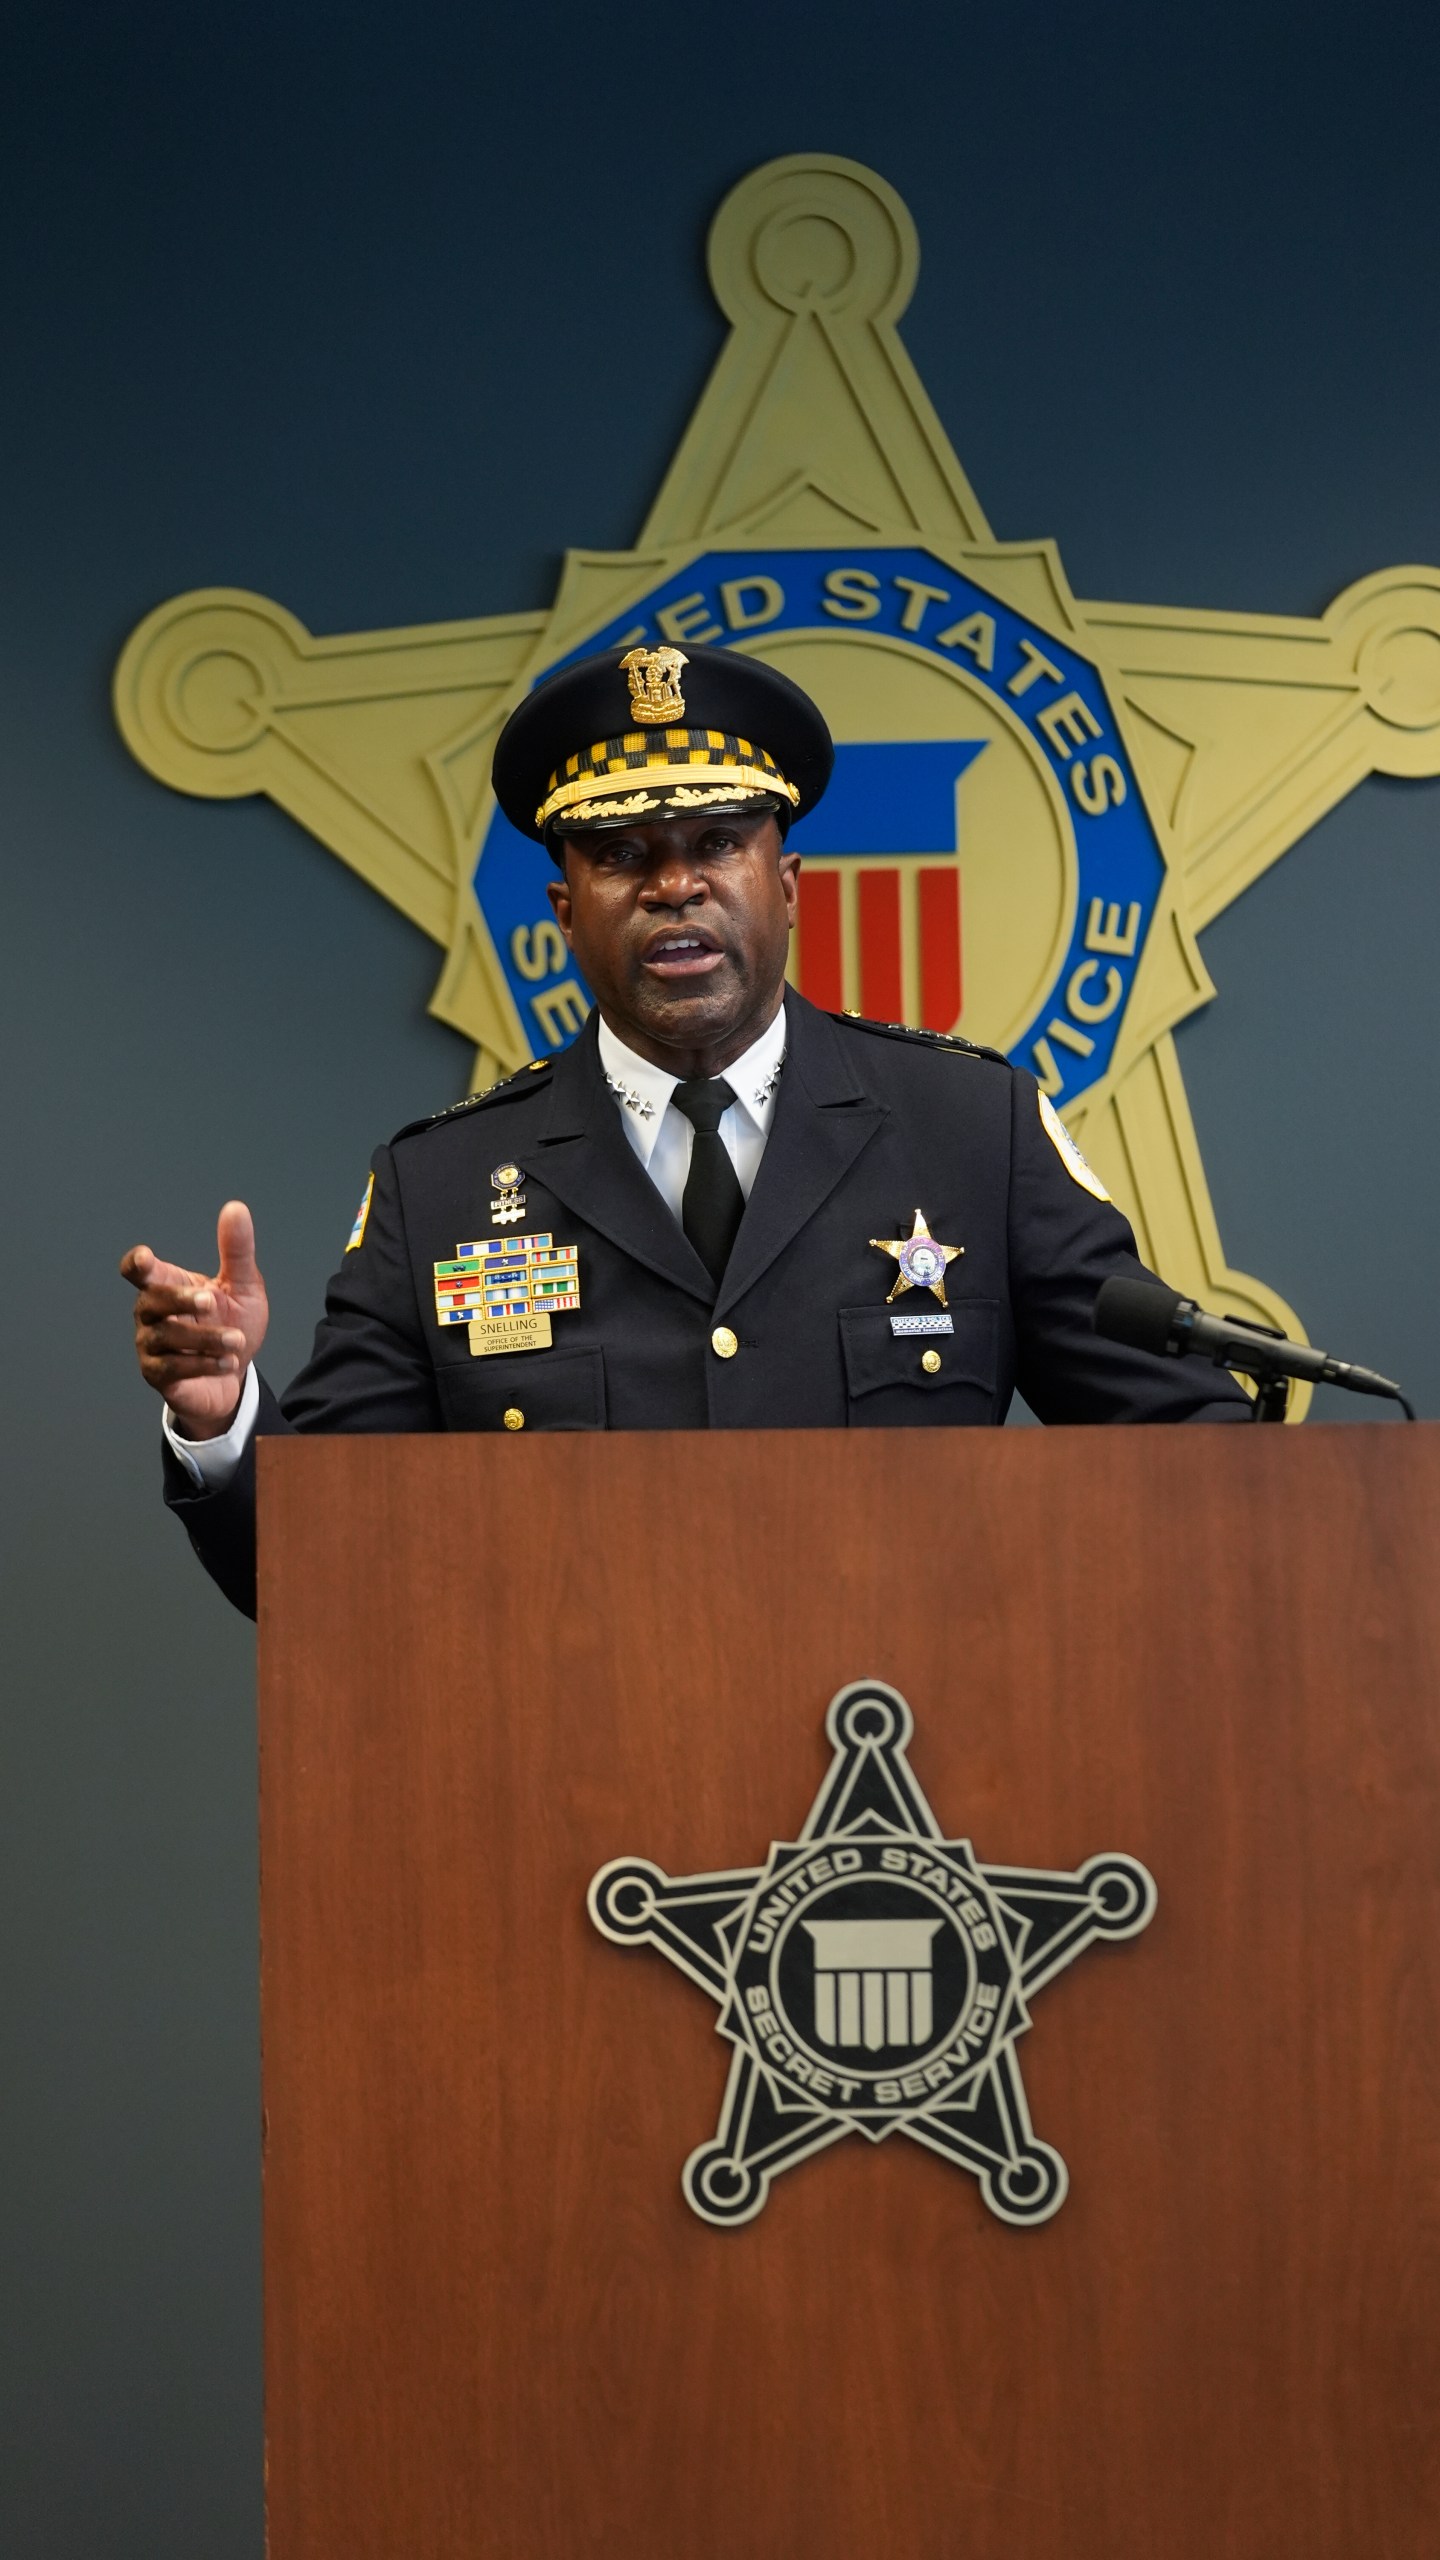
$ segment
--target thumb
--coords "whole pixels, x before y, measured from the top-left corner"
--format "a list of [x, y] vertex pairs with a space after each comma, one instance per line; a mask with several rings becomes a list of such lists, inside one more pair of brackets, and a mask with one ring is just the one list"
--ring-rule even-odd
[[244, 1202], [231, 1200], [222, 1207], [217, 1222], [217, 1241], [219, 1257], [218, 1284], [234, 1296], [247, 1296], [262, 1286], [256, 1263], [254, 1223], [248, 1207]]

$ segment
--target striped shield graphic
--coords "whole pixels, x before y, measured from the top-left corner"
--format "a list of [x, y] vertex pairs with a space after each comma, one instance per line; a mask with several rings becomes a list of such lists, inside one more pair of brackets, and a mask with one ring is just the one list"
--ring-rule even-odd
[[986, 742], [982, 739], [838, 744], [834, 777], [821, 806], [792, 830], [789, 843], [805, 856], [800, 885], [800, 913], [793, 973], [802, 993], [825, 1008], [952, 1033], [958, 1025], [964, 999], [960, 781]]

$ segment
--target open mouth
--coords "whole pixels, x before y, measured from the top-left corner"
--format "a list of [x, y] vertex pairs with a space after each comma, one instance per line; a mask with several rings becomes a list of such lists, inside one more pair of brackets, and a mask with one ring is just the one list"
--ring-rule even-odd
[[643, 953], [643, 964], [647, 971], [666, 980], [676, 980], [710, 974], [721, 965], [725, 955], [713, 937], [704, 931], [675, 929], [663, 932], [654, 937]]

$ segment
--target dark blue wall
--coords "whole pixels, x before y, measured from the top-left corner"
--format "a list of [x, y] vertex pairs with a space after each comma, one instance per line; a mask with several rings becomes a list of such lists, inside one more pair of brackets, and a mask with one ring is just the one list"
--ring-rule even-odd
[[[189, 803], [146, 780], [111, 731], [106, 686], [119, 644], [147, 606], [189, 585], [228, 582], [277, 596], [322, 633], [543, 605], [562, 544], [632, 540], [720, 339], [701, 248], [718, 197], [762, 158], [806, 147], [856, 156], [891, 178], [916, 214], [925, 264], [905, 337], [998, 533], [1056, 535], [1080, 594], [1309, 613], [1369, 569], [1440, 556], [1433, 19], [1375, 35], [1354, 9], [1049, 7], [739, 5], [708, 12], [438, 6], [54, 7], [9, 37], [0, 171], [7, 348], [1, 787], [6, 894], [8, 1501], [0, 1963], [7, 2025], [0, 2542], [28, 2560], [258, 2560], [261, 2539], [252, 1648], [157, 1507], [156, 1411], [132, 1372], [117, 1255], [135, 1237], [203, 1262], [223, 1193], [252, 1199], [277, 1308], [273, 1370], [296, 1363], [377, 1136], [460, 1090], [469, 1053], [425, 1017], [432, 947], [267, 805]], [[1205, 943], [1221, 998], [1180, 1040], [1227, 1252], [1283, 1290], [1322, 1339], [1400, 1373], [1440, 1413], [1429, 1309], [1437, 1230], [1428, 1063], [1440, 898], [1440, 786], [1367, 785], [1229, 912]], [[596, 332], [595, 312], [630, 300], [636, 212], [649, 242], [648, 335]]]

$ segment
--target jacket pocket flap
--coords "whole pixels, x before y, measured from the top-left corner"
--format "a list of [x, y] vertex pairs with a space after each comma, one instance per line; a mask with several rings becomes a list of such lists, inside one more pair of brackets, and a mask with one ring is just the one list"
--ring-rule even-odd
[[568, 1352], [538, 1350], [445, 1364], [437, 1373], [437, 1385], [447, 1429], [480, 1430], [504, 1428], [506, 1411], [523, 1416], [521, 1427], [554, 1430], [604, 1430], [606, 1415], [603, 1351], [599, 1347]]
[[[995, 1390], [998, 1358], [998, 1301], [969, 1299], [950, 1306], [951, 1333], [894, 1334], [889, 1306], [840, 1309], [839, 1316], [848, 1392], [852, 1400], [883, 1388], [909, 1386], [931, 1394], [959, 1384]], [[923, 1356], [930, 1351], [938, 1356], [939, 1367], [926, 1370]]]

